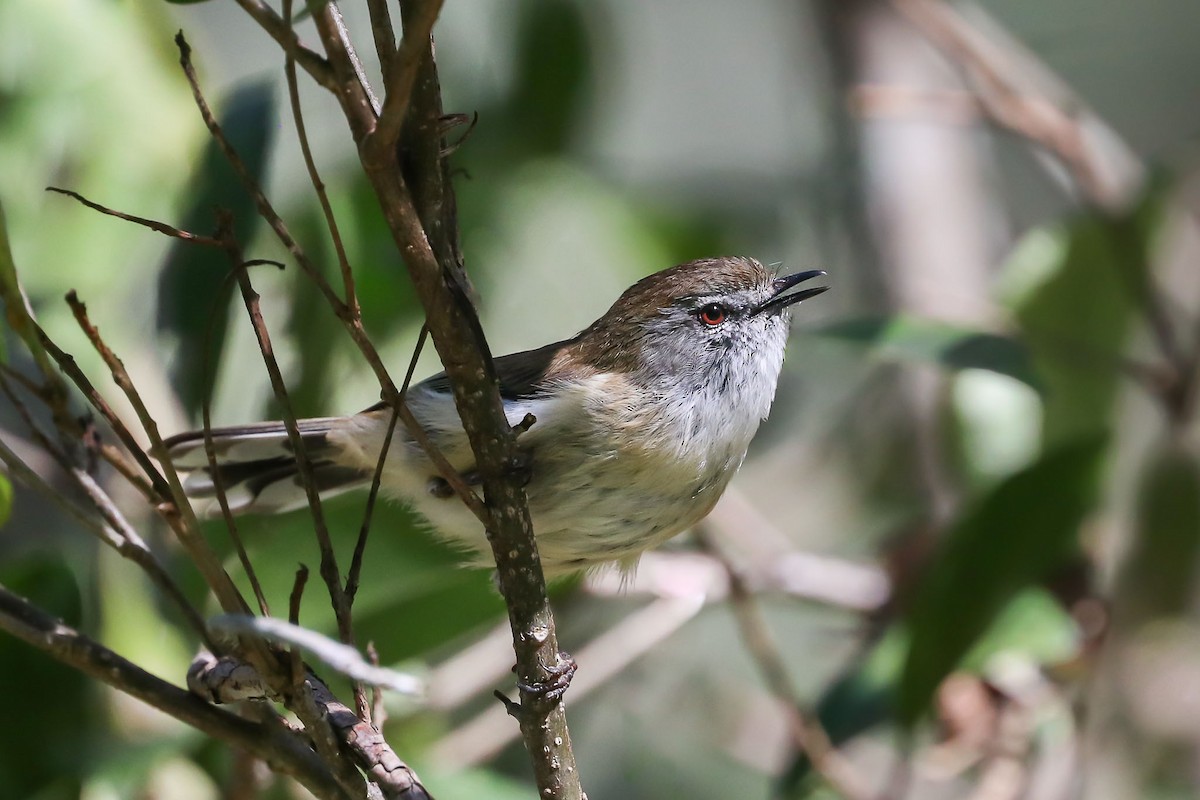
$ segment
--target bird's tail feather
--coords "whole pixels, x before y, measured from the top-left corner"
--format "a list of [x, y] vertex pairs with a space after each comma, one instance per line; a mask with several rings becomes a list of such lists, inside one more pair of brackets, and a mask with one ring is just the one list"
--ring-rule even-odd
[[[183, 487], [198, 515], [206, 519], [221, 516], [217, 490], [219, 483], [232, 513], [280, 513], [305, 506], [307, 499], [289, 438], [282, 421], [211, 430], [216, 471], [209, 465], [203, 431], [180, 434], [165, 441], [168, 457], [177, 469], [188, 472]], [[360, 470], [335, 463], [336, 449], [327, 436], [337, 418], [299, 420], [298, 428], [312, 466], [312, 477], [317, 491], [325, 498], [368, 484], [371, 475]]]

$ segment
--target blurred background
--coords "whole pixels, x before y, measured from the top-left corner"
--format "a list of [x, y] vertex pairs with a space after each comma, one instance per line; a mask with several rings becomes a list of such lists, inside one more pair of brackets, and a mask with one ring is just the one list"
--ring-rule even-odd
[[[570, 336], [591, 322], [636, 278], [695, 257], [742, 253], [790, 271], [825, 268], [832, 291], [800, 307], [775, 405], [732, 489], [700, 531], [649, 557], [631, 581], [605, 574], [554, 587], [560, 642], [582, 665], [566, 703], [585, 788], [591, 798], [817, 798], [865, 788], [864, 798], [1186, 798], [1200, 796], [1200, 632], [1195, 615], [1200, 519], [1194, 404], [1200, 336], [1200, 138], [1200, 5], [1193, 0], [934, 3], [927, 0], [688, 1], [448, 0], [435, 30], [446, 112], [478, 115], [478, 124], [453, 155], [463, 246], [493, 352], [512, 352]], [[299, 154], [276, 46], [234, 3], [3, 0], [0, 4], [0, 194], [19, 274], [43, 326], [131, 419], [61, 297], [75, 288], [168, 434], [196, 427], [207, 395], [216, 426], [275, 417], [275, 404], [253, 337], [218, 259], [42, 190], [65, 187], [112, 208], [209, 233], [217, 205], [232, 209], [249, 257], [287, 260], [210, 144], [178, 67], [171, 36], [184, 29], [209, 100], [301, 243], [333, 275], [337, 267]], [[400, 506], [379, 508], [356, 610], [360, 642], [373, 641], [382, 659], [430, 680], [428, 703], [389, 700], [388, 739], [439, 799], [531, 797], [532, 785], [515, 726], [490, 693], [512, 685], [504, 609], [486, 570], [466, 570]], [[255, 773], [223, 746], [0, 636], [0, 686], [21, 687], [5, 700], [0, 796], [22, 799], [297, 797], [297, 788]], [[17, 485], [10, 519], [0, 532], [0, 580], [158, 675], [180, 684], [196, 645], [138, 570], [95, 543], [54, 507]], [[423, 321], [335, 102], [300, 76], [311, 141], [356, 270], [367, 329], [400, 376]], [[347, 414], [376, 402], [379, 387], [337, 321], [295, 268], [253, 271], [299, 415]], [[271, 604], [283, 609], [297, 563], [319, 563], [307, 513], [242, 526]], [[196, 598], [204, 588], [172, 540], [115, 480], [111, 485]], [[6, 403], [0, 435], [41, 473], [64, 484]], [[343, 496], [332, 507], [339, 552], [350, 558], [364, 498]], [[819, 725], [838, 748], [837, 759], [806, 759], [796, 740]], [[345, 3], [349, 26], [374, 79], [365, 10]], [[328, 601], [313, 583], [301, 621], [330, 632]], [[28, 372], [21, 348], [9, 342], [9, 366]], [[210, 541], [230, 552], [223, 528], [211, 525]], [[415, 377], [440, 369], [427, 353]]]

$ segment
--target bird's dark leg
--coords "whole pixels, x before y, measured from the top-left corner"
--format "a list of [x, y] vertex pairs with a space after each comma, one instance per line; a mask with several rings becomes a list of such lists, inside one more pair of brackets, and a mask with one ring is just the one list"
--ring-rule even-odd
[[[527, 486], [532, 477], [532, 466], [533, 456], [531, 451], [526, 449], [517, 449], [507, 466], [510, 473], [517, 476], [522, 486]], [[453, 497], [455, 493], [449, 482], [439, 475], [434, 475], [427, 480], [426, 488], [430, 495], [442, 499]], [[477, 470], [473, 469], [460, 473], [467, 486], [476, 487], [482, 484], [482, 477]]]
[[561, 651], [557, 655], [555, 665], [545, 667], [550, 676], [546, 681], [528, 683], [518, 680], [517, 686], [524, 693], [532, 695], [538, 703], [553, 704], [561, 700], [578, 668], [578, 664], [572, 656], [568, 653]]
[[[573, 677], [578, 668], [578, 664], [570, 654], [560, 651], [557, 655], [556, 665], [544, 667], [550, 675], [549, 680], [529, 683], [517, 680], [518, 689], [529, 697], [530, 702], [540, 705], [550, 706], [557, 703], [561, 700], [570, 684]], [[523, 705], [510, 699], [497, 690], [494, 695], [503, 703], [509, 715], [518, 719]]]
[[528, 486], [532, 478], [533, 452], [528, 449], [524, 449], [517, 447], [507, 465], [507, 469], [509, 473], [517, 477], [522, 487]]

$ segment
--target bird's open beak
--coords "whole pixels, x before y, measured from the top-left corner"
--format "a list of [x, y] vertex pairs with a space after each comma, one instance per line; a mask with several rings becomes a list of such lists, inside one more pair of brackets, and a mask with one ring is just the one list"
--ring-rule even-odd
[[771, 311], [777, 312], [786, 307], [816, 296], [828, 290], [827, 286], [808, 288], [788, 295], [787, 291], [796, 285], [814, 278], [825, 276], [826, 272], [819, 270], [811, 270], [775, 279], [773, 283], [774, 293], [770, 298], [755, 310], [755, 314]]

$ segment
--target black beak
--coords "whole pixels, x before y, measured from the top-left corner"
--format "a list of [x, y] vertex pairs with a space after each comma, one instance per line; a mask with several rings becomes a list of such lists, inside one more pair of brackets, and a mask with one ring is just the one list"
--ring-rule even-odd
[[811, 270], [775, 279], [773, 283], [774, 294], [753, 312], [756, 314], [771, 311], [777, 312], [786, 307], [803, 301], [816, 296], [828, 290], [827, 286], [809, 288], [790, 294], [785, 293], [790, 289], [800, 283], [815, 278], [825, 276], [826, 272], [819, 270]]

